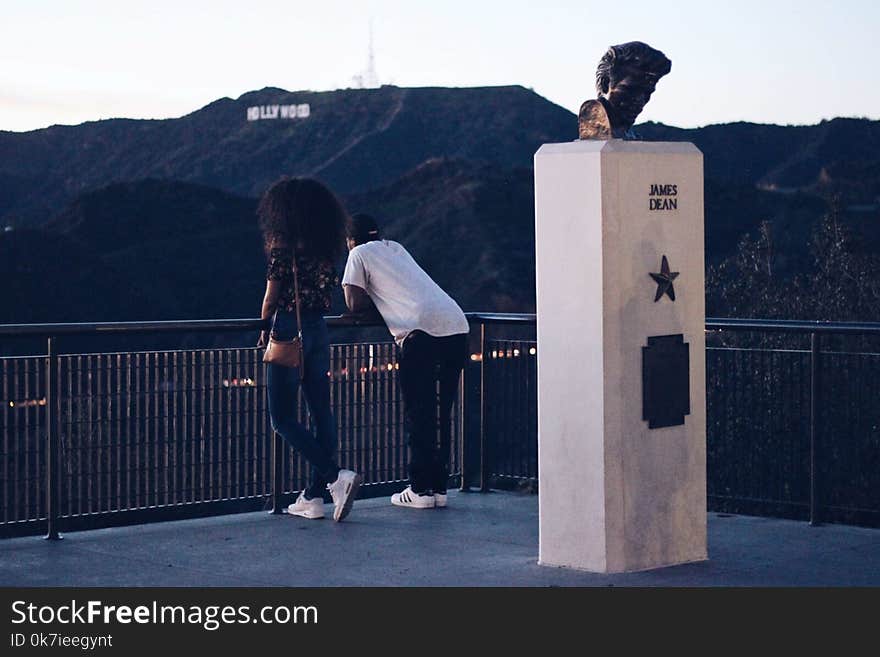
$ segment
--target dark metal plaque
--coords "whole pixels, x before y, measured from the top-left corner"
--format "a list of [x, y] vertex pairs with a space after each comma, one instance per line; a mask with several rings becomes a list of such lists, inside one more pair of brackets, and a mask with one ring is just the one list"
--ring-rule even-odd
[[684, 424], [684, 416], [690, 414], [689, 365], [689, 344], [684, 342], [682, 334], [648, 337], [646, 346], [642, 348], [643, 402], [643, 420], [648, 421], [650, 429], [680, 425]]

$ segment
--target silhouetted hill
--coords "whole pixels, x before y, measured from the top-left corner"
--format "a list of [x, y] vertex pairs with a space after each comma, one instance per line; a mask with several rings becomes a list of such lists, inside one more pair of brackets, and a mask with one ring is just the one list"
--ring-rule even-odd
[[[118, 181], [160, 178], [204, 184], [244, 196], [257, 196], [280, 175], [310, 175], [319, 177], [342, 193], [361, 191], [390, 184], [406, 172], [433, 157], [449, 157], [489, 162], [505, 167], [530, 167], [534, 152], [543, 142], [566, 140], [577, 131], [572, 113], [521, 87], [403, 89], [385, 85], [381, 89], [298, 92], [269, 88], [245, 94], [236, 100], [224, 98], [186, 116], [167, 120], [106, 120], [74, 126], [59, 126], [23, 133], [0, 132], [0, 182], [5, 191], [0, 194], [0, 224], [38, 225], [61, 210], [70, 200], [87, 191]], [[309, 118], [246, 121], [247, 108], [261, 104], [310, 104]]]
[[138, 318], [147, 302], [140, 289], [128, 282], [126, 272], [119, 272], [86, 245], [78, 243], [64, 235], [32, 230], [16, 230], [9, 232], [0, 232], [0, 278], [3, 282], [3, 291], [0, 297], [0, 323], [87, 322], [129, 320]]
[[[530, 168], [535, 150], [544, 142], [568, 141], [576, 137], [576, 116], [523, 87], [445, 88], [402, 88], [387, 86], [377, 89], [350, 89], [327, 92], [287, 91], [273, 87], [248, 93], [235, 100], [223, 98], [181, 118], [164, 120], [115, 119], [18, 133], [0, 131], [0, 225], [33, 226], [41, 224], [80, 194], [114, 182], [158, 178], [205, 184], [243, 196], [256, 197], [281, 174], [318, 176], [342, 193], [360, 192], [390, 184], [426, 160], [439, 157], [488, 162], [504, 168]], [[875, 202], [880, 193], [880, 160], [880, 122], [861, 119], [836, 119], [811, 126], [784, 126], [737, 123], [682, 129], [655, 123], [637, 125], [637, 133], [649, 140], [691, 140], [705, 153], [707, 180], [779, 190], [843, 191], [854, 202]], [[309, 118], [246, 121], [247, 107], [264, 105], [309, 103]]]
[[[255, 215], [256, 201], [200, 185], [169, 181], [149, 180], [116, 184], [82, 195], [41, 230], [16, 230], [0, 233], [0, 270], [6, 291], [0, 298], [0, 323], [177, 319], [256, 316], [264, 287], [265, 261]], [[534, 309], [534, 215], [532, 170], [510, 169], [463, 160], [434, 159], [426, 162], [387, 187], [342, 197], [349, 210], [371, 212], [381, 221], [385, 236], [403, 243], [433, 278], [467, 310], [527, 312]], [[722, 185], [706, 180], [707, 244], [715, 262], [732, 253], [744, 232], [754, 231], [762, 220], [774, 223], [774, 245], [779, 271], [798, 271], [809, 257], [808, 243], [815, 219], [825, 211], [825, 202], [813, 195], [772, 193], [744, 185]], [[333, 312], [343, 311], [341, 294], [337, 291]], [[880, 237], [874, 229], [870, 243], [877, 246]], [[866, 213], [861, 223], [875, 224]]]
[[719, 182], [715, 179], [705, 178], [705, 234], [707, 263], [716, 263], [733, 253], [743, 235], [754, 232], [763, 221], [772, 222], [778, 240], [776, 247], [780, 255], [779, 266], [796, 268], [807, 254], [806, 247], [810, 233], [815, 223], [827, 211], [827, 201], [820, 197], [806, 192], [798, 192], [785, 194], [759, 189], [753, 185]]
[[102, 254], [117, 252], [139, 247], [145, 243], [176, 240], [190, 243], [206, 234], [232, 232], [243, 229], [253, 230], [255, 205], [253, 201], [206, 186], [170, 181], [148, 179], [142, 181], [119, 183], [86, 193], [76, 199], [61, 213], [45, 225], [47, 232], [67, 234]]
[[[2, 298], [0, 316], [11, 322], [143, 320], [219, 317], [252, 317], [258, 312], [265, 268], [255, 214], [255, 202], [207, 187], [170, 181], [148, 180], [114, 185], [82, 195], [41, 231], [21, 230], [0, 233], [0, 259], [4, 264], [4, 278], [16, 293]], [[50, 295], [52, 303], [27, 302]]]
[[[84, 194], [46, 225], [46, 230], [16, 230], [0, 233], [0, 273], [11, 294], [4, 294], [0, 303], [0, 323], [74, 321], [149, 320], [257, 316], [264, 289], [266, 267], [255, 211], [257, 202], [204, 186], [153, 179], [116, 184]], [[370, 211], [382, 220], [386, 236], [403, 242], [430, 274], [466, 308], [501, 311], [534, 308], [534, 235], [531, 172], [526, 169], [504, 171], [494, 166], [465, 161], [431, 160], [387, 187], [342, 199], [351, 210]], [[334, 302], [334, 312], [343, 311], [340, 291]]]
[[[691, 141], [704, 152], [705, 177], [721, 182], [751, 185], [769, 189], [813, 189], [822, 184], [829, 171], [849, 172], [852, 163], [859, 163], [862, 168], [880, 171], [880, 120], [838, 118], [811, 126], [785, 126], [738, 123], [715, 125], [694, 129], [682, 129], [655, 123], [637, 125], [639, 136], [654, 141]], [[877, 173], [870, 181], [852, 180], [857, 183], [868, 183], [860, 193], [872, 200], [880, 195]]]
[[510, 169], [458, 160], [430, 160], [388, 187], [347, 198], [351, 212], [364, 211], [378, 217], [386, 237], [401, 242], [429, 274], [467, 310], [522, 312], [534, 311], [534, 204], [532, 171], [528, 169]]
[[637, 131], [642, 138], [660, 141], [692, 141], [704, 152], [707, 254], [707, 261], [717, 263], [732, 253], [743, 235], [754, 231], [763, 220], [772, 223], [782, 269], [798, 270], [807, 256], [807, 242], [814, 225], [828, 209], [828, 200], [837, 196], [844, 220], [854, 230], [857, 243], [867, 250], [880, 248], [880, 121], [839, 118], [811, 126], [782, 126], [741, 123], [708, 126], [696, 129], [682, 129], [655, 123], [637, 125]]
[[[388, 238], [398, 239], [467, 310], [529, 311], [534, 308], [534, 230], [532, 156], [541, 143], [568, 141], [576, 136], [576, 116], [522, 87], [405, 89], [387, 86], [380, 89], [295, 93], [270, 88], [215, 102], [182, 118], [166, 120], [110, 120], [20, 133], [0, 132], [0, 226], [13, 225], [16, 230], [0, 233], [0, 267], [8, 292], [0, 298], [0, 321], [13, 322], [196, 318], [254, 316], [258, 310], [265, 268], [254, 212], [257, 195], [281, 175], [314, 175], [342, 194], [350, 211], [369, 211], [383, 220]], [[778, 269], [798, 272], [808, 255], [808, 236], [833, 195], [840, 197], [841, 217], [856, 230], [855, 247], [867, 252], [880, 249], [880, 121], [837, 119], [812, 126], [780, 126], [737, 123], [686, 130], [655, 123], [637, 125], [637, 132], [646, 140], [692, 140], [705, 154], [707, 260], [716, 264], [735, 251], [742, 236], [766, 221], [772, 223]], [[309, 118], [246, 121], [247, 107], [278, 103], [311, 105]]]

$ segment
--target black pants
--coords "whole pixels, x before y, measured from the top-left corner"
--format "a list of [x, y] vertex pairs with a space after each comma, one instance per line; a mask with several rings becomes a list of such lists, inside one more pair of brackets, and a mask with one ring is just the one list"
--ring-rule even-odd
[[467, 334], [433, 337], [421, 331], [413, 331], [402, 344], [399, 360], [399, 379], [404, 405], [405, 426], [411, 453], [409, 466], [410, 484], [414, 492], [446, 492], [451, 434], [451, 412], [467, 353]]

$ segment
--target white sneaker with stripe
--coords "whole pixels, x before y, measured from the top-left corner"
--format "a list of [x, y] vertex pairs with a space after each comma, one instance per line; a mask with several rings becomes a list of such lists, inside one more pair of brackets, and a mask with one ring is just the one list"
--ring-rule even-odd
[[435, 508], [435, 500], [434, 495], [429, 493], [423, 494], [416, 494], [409, 485], [403, 492], [392, 494], [391, 499], [392, 504], [398, 506], [416, 508]]

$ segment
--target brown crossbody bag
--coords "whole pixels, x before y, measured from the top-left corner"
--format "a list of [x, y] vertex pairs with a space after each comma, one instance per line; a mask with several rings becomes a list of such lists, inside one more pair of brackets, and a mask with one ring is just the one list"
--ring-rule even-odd
[[301, 372], [303, 367], [303, 350], [300, 309], [300, 299], [296, 259], [296, 255], [294, 252], [292, 260], [294, 283], [296, 317], [297, 325], [297, 335], [290, 340], [279, 340], [274, 337], [274, 320], [273, 327], [263, 359], [263, 363], [271, 363], [292, 368], [300, 368]]

